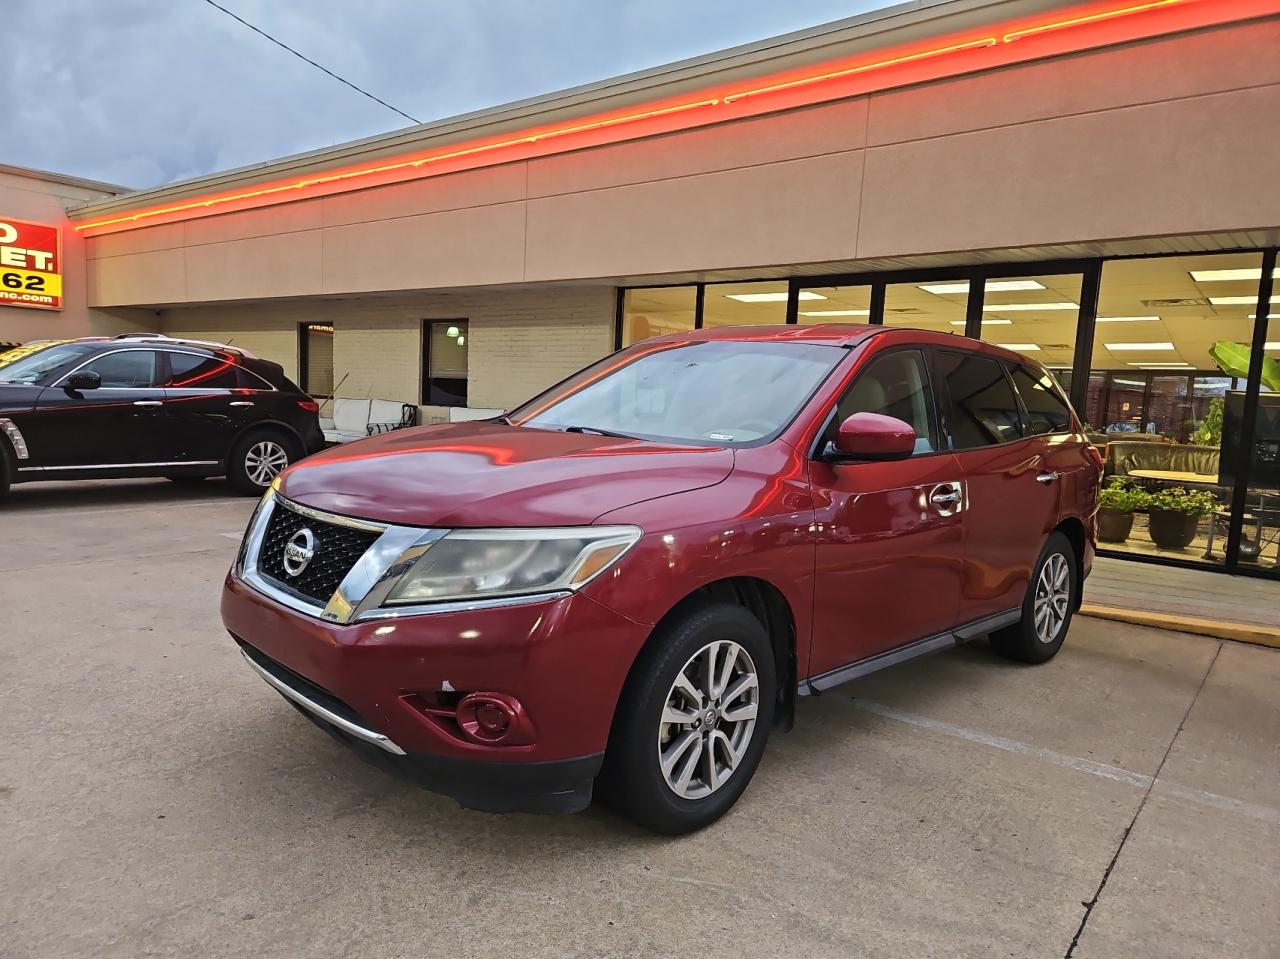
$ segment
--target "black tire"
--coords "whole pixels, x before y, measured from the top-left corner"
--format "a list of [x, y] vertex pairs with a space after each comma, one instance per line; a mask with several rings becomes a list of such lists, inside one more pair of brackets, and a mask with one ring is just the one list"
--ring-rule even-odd
[[[766, 629], [748, 610], [732, 604], [709, 603], [690, 608], [662, 626], [634, 665], [618, 706], [600, 781], [602, 798], [637, 823], [660, 834], [679, 835], [703, 828], [723, 815], [742, 795], [758, 766], [768, 738], [777, 693], [773, 650]], [[707, 725], [705, 711], [694, 709], [692, 700], [673, 690], [678, 674], [705, 676], [708, 648], [715, 644], [721, 666], [733, 653], [737, 670], [718, 689], [731, 695], [717, 700], [726, 712]], [[706, 795], [687, 798], [677, 793], [660, 768], [660, 737], [667, 735], [671, 750], [690, 733], [698, 739], [675, 758], [673, 773], [677, 780], [687, 761], [698, 770], [685, 786], [686, 791], [710, 790]], [[662, 722], [669, 695], [678, 698], [698, 720], [698, 728]], [[749, 706], [750, 686], [735, 698], [731, 693], [752, 670], [756, 678], [754, 726], [746, 730], [747, 719], [729, 718]], [[704, 749], [708, 740], [716, 743], [711, 754], [714, 768], [708, 778]], [[727, 751], [738, 738], [738, 762], [729, 771]], [[708, 787], [708, 779], [720, 776], [719, 759], [725, 759], [725, 773], [716, 787]], [[689, 761], [688, 757], [696, 748], [698, 758]], [[714, 702], [708, 697], [702, 701], [712, 708]], [[724, 644], [724, 640], [736, 644], [737, 650]]]
[[[280, 429], [263, 428], [249, 431], [232, 446], [226, 465], [228, 483], [236, 492], [246, 495], [261, 496], [278, 473], [301, 458], [303, 454], [301, 445], [295, 437]], [[264, 443], [283, 453], [284, 463], [268, 475], [264, 471], [255, 470], [253, 457], [260, 457], [266, 450]]]
[[[1047, 662], [1059, 652], [1069, 630], [1078, 597], [1078, 564], [1072, 544], [1064, 534], [1055, 531], [1048, 539], [1035, 565], [1022, 610], [1021, 621], [990, 634], [990, 643], [996, 651], [1008, 659], [1035, 664]], [[1050, 593], [1057, 597], [1057, 608], [1050, 611], [1042, 630], [1049, 638], [1043, 638], [1037, 625], [1036, 606], [1042, 585], [1051, 587]], [[1053, 575], [1056, 570], [1065, 570], [1065, 585], [1061, 588], [1054, 588], [1062, 577]], [[1047, 604], [1054, 606], [1052, 597]]]

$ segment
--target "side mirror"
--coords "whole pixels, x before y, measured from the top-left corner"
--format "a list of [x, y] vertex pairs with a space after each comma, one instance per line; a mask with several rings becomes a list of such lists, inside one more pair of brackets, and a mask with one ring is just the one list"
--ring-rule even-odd
[[64, 388], [69, 391], [86, 391], [99, 389], [101, 385], [101, 377], [99, 373], [88, 371], [82, 371], [71, 374], [65, 382]]
[[860, 412], [850, 416], [840, 424], [835, 442], [828, 447], [833, 459], [846, 460], [888, 461], [908, 458], [915, 452], [916, 435], [912, 426], [897, 418], [870, 412]]

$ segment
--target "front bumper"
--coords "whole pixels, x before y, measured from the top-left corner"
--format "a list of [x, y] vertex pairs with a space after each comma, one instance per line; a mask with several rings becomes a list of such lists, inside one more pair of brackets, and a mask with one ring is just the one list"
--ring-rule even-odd
[[[615, 707], [630, 665], [649, 631], [581, 594], [484, 609], [443, 612], [344, 625], [329, 623], [284, 606], [228, 574], [222, 600], [223, 622], [256, 671], [310, 718], [372, 764], [459, 800], [464, 806], [489, 811], [572, 812], [587, 806], [602, 759]], [[426, 715], [415, 702], [417, 695], [441, 690], [502, 692], [519, 699], [534, 724], [533, 742], [515, 746], [492, 746], [467, 741]]]

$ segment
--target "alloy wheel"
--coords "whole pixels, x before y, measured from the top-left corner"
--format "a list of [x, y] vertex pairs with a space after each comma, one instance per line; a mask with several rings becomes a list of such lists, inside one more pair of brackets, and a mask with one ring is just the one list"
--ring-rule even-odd
[[1034, 624], [1037, 637], [1043, 644], [1051, 644], [1058, 638], [1069, 613], [1071, 584], [1070, 571], [1067, 558], [1060, 553], [1053, 553], [1046, 560], [1041, 569], [1037, 583], [1034, 604]]
[[271, 440], [263, 440], [250, 447], [245, 457], [245, 470], [251, 481], [260, 486], [266, 487], [272, 480], [288, 466], [288, 454], [280, 444]]
[[696, 652], [680, 670], [666, 697], [657, 735], [657, 759], [666, 784], [680, 798], [695, 800], [705, 798], [724, 786], [733, 776], [748, 749], [754, 733], [759, 704], [759, 682], [754, 662], [748, 652], [736, 642], [718, 639]]

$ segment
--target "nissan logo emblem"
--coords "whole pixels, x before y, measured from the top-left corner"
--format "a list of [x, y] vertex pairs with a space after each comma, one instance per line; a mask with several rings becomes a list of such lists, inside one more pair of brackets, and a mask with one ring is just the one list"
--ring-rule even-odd
[[286, 573], [291, 577], [295, 578], [303, 573], [315, 555], [316, 543], [315, 534], [308, 528], [303, 528], [294, 534], [286, 543], [283, 554], [283, 566]]

